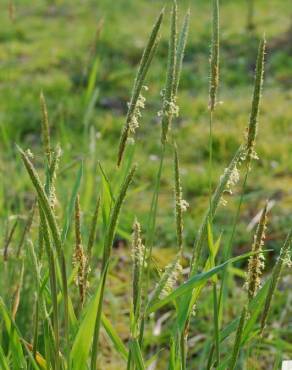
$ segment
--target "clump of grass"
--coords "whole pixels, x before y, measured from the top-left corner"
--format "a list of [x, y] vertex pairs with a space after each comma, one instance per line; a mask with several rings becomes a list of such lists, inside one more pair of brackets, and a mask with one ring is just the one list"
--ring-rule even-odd
[[[288, 236], [283, 246], [268, 283], [262, 287], [260, 283], [263, 267], [263, 247], [267, 218], [267, 204], [262, 212], [250, 253], [229, 259], [231, 247], [238, 222], [241, 204], [252, 160], [256, 158], [255, 147], [264, 68], [265, 38], [261, 40], [258, 53], [253, 97], [246, 142], [240, 146], [222, 175], [213, 194], [210, 180], [210, 201], [196, 236], [188, 265], [188, 271], [182, 272], [182, 255], [188, 256], [183, 233], [184, 222], [183, 214], [188, 204], [183, 199], [179, 154], [175, 143], [173, 157], [175, 226], [177, 241], [176, 256], [165, 268], [151, 294], [153, 263], [151, 253], [154, 242], [160, 183], [172, 121], [178, 113], [177, 96], [189, 25], [190, 13], [185, 14], [181, 30], [177, 31], [178, 6], [174, 0], [172, 5], [166, 78], [161, 115], [161, 157], [152, 200], [146, 239], [144, 244], [140, 224], [136, 219], [133, 224], [132, 247], [133, 270], [132, 275], [132, 296], [130, 314], [129, 343], [125, 345], [104, 312], [104, 305], [112, 256], [114, 239], [117, 232], [122, 208], [136, 172], [136, 165], [132, 166], [133, 155], [129, 159], [127, 165], [118, 173], [122, 179], [118, 188], [113, 187], [101, 166], [104, 191], [97, 198], [89, 230], [87, 248], [83, 247], [84, 236], [82, 235], [79, 190], [82, 168], [73, 186], [72, 195], [66, 212], [58, 212], [55, 193], [57, 169], [61, 153], [59, 146], [52, 150], [47, 108], [44, 96], [40, 97], [42, 113], [42, 137], [44, 153], [44, 182], [37, 172], [30, 154], [19, 148], [21, 157], [37, 196], [36, 204], [30, 213], [20, 238], [16, 254], [17, 262], [21, 264], [12, 305], [9, 310], [0, 298], [0, 312], [5, 328], [5, 346], [0, 345], [0, 364], [6, 370], [11, 364], [15, 368], [44, 368], [57, 370], [86, 368], [97, 369], [100, 350], [100, 330], [102, 326], [117, 352], [130, 370], [145, 369], [153, 359], [145, 360], [152, 350], [159, 350], [159, 341], [152, 346], [153, 335], [149, 334], [156, 319], [161, 320], [159, 309], [165, 309], [170, 328], [163, 333], [170, 343], [168, 356], [169, 368], [185, 370], [193, 367], [188, 340], [193, 309], [196, 304], [200, 310], [199, 298], [208, 281], [212, 284], [213, 306], [212, 335], [206, 332], [206, 342], [209, 347], [208, 362], [207, 368], [235, 369], [240, 351], [248, 341], [263, 333], [283, 266], [287, 263], [291, 252], [292, 231]], [[121, 136], [118, 154], [118, 167], [122, 162], [128, 137], [135, 134], [144, 100], [141, 94], [146, 76], [155, 52], [163, 16], [162, 11], [154, 26], [140, 62], [132, 93], [125, 124]], [[221, 329], [221, 317], [228, 298], [222, 293], [226, 279], [227, 268], [230, 264], [248, 258], [247, 299], [238, 318]], [[225, 203], [224, 194], [232, 191], [239, 180], [239, 170], [244, 160], [246, 164], [246, 174], [228, 245], [229, 250], [221, 256], [220, 252], [221, 236], [215, 240], [213, 226], [218, 208]], [[213, 0], [213, 23], [209, 95], [210, 123], [210, 168], [212, 171], [212, 115], [216, 106], [219, 77], [219, 1]], [[34, 277], [34, 314], [31, 333], [23, 335], [17, 325], [17, 313], [21, 303], [20, 295], [25, 276], [29, 269]], [[33, 220], [34, 210], [38, 205], [39, 225], [37, 243], [26, 241]], [[7, 235], [4, 250], [5, 270], [9, 267], [8, 249], [16, 229], [16, 221]], [[98, 247], [103, 249], [95, 250], [100, 206], [104, 223], [104, 233], [99, 233]], [[71, 286], [75, 275], [77, 280], [79, 305], [78, 316], [71, 300], [77, 295]], [[74, 214], [75, 204], [75, 247], [69, 247], [70, 224]], [[233, 346], [223, 350], [221, 343], [235, 333]], [[74, 264], [72, 274], [68, 274], [67, 254], [73, 255]], [[95, 263], [99, 270], [99, 274], [89, 274]], [[59, 224], [64, 213], [64, 229], [60, 231]], [[27, 258], [20, 253], [27, 244]], [[93, 279], [92, 290], [88, 290], [88, 282]], [[221, 291], [218, 297], [217, 286], [221, 281]], [[24, 339], [31, 335], [31, 344]], [[31, 268], [24, 266], [29, 259]], [[40, 249], [36, 254], [35, 244]], [[154, 356], [154, 361], [159, 355], [159, 351]], [[221, 257], [222, 263], [216, 264]]]

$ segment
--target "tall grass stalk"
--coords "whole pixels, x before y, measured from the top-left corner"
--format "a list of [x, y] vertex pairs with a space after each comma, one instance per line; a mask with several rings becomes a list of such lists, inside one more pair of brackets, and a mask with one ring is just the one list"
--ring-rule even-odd
[[[213, 9], [212, 32], [211, 52], [210, 61], [210, 75], [209, 98], [209, 169], [208, 173], [209, 179], [209, 207], [211, 208], [212, 197], [213, 167], [213, 116], [216, 104], [218, 87], [219, 83], [219, 57], [220, 37], [219, 32], [220, 28], [219, 21], [219, 0], [213, 0]], [[216, 283], [213, 283], [213, 306], [214, 328], [214, 333], [216, 353], [216, 357], [217, 361], [216, 366], [219, 366], [220, 359], [219, 340], [218, 341], [219, 333], [218, 309], [217, 290]], [[209, 222], [212, 228], [212, 222], [213, 220], [211, 216]]]
[[119, 193], [113, 206], [110, 217], [108, 228], [106, 233], [104, 242], [101, 275], [103, 278], [100, 295], [100, 298], [96, 317], [94, 334], [92, 347], [91, 364], [91, 370], [97, 370], [97, 364], [98, 344], [100, 328], [105, 284], [108, 270], [108, 266], [112, 250], [112, 246], [120, 212], [123, 203], [127, 193], [128, 188], [133, 179], [136, 170], [136, 166], [133, 166], [124, 181], [120, 188]]
[[58, 368], [59, 364], [60, 343], [59, 328], [59, 314], [58, 301], [57, 280], [56, 273], [55, 260], [54, 253], [52, 248], [48, 226], [46, 218], [43, 210], [39, 204], [40, 223], [41, 233], [43, 239], [48, 260], [49, 274], [51, 291], [52, 307], [53, 329], [54, 333], [55, 351], [56, 365]]
[[68, 302], [68, 293], [67, 278], [66, 265], [62, 242], [61, 237], [57, 223], [55, 215], [51, 207], [50, 202], [45, 192], [38, 175], [32, 163], [26, 153], [22, 149], [18, 148], [19, 151], [27, 171], [33, 184], [38, 196], [40, 207], [42, 209], [51, 231], [54, 243], [59, 261], [61, 272], [62, 280], [62, 284], [64, 304], [64, 326], [65, 336], [67, 343], [69, 349], [69, 325]]
[[[247, 134], [245, 148], [245, 152], [243, 156], [245, 160], [245, 173], [241, 191], [235, 215], [233, 221], [230, 236], [224, 252], [224, 258], [228, 258], [230, 256], [235, 235], [239, 219], [241, 209], [246, 188], [247, 182], [253, 159], [257, 158], [255, 151], [255, 144], [258, 128], [258, 121], [260, 105], [263, 83], [265, 54], [266, 44], [265, 37], [263, 37], [259, 43], [255, 74], [254, 87], [249, 122], [247, 130]], [[222, 310], [221, 304], [223, 304], [223, 297], [225, 286], [227, 270], [225, 269], [222, 275], [220, 294], [219, 302], [220, 310]]]

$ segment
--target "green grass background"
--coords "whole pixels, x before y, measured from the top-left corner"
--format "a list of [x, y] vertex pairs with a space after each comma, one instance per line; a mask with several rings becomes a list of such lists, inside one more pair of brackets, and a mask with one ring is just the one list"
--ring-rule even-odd
[[[32, 188], [15, 148], [16, 143], [35, 152], [35, 163], [41, 162], [39, 93], [42, 89], [47, 100], [54, 144], [60, 143], [63, 151], [57, 193], [59, 204], [57, 210], [61, 214], [68, 203], [71, 189], [81, 161], [85, 164], [81, 188], [81, 203], [86, 234], [86, 222], [93, 211], [93, 198], [100, 192], [101, 182], [97, 161], [101, 162], [113, 184], [118, 184], [120, 175], [115, 166], [118, 142], [138, 62], [152, 25], [159, 11], [166, 4], [168, 14], [171, 5], [167, 1], [141, 0], [61, 0], [57, 1], [14, 0], [14, 16], [9, 15], [9, 0], [0, 2], [0, 171], [0, 238], [4, 239], [16, 216], [21, 226], [33, 196]], [[265, 32], [267, 40], [266, 71], [257, 148], [259, 159], [253, 166], [249, 179], [234, 247], [234, 254], [249, 250], [253, 237], [245, 228], [262, 206], [266, 198], [274, 199], [275, 203], [270, 216], [267, 246], [277, 252], [292, 221], [292, 116], [291, 105], [292, 61], [291, 54], [292, 42], [291, 5], [289, 0], [255, 0], [255, 32], [246, 32], [246, 0], [221, 0], [221, 40], [219, 101], [214, 118], [214, 186], [243, 138], [248, 121], [258, 40]], [[206, 0], [187, 1], [179, 0], [181, 17], [189, 5], [191, 9], [190, 33], [186, 50], [178, 101], [181, 113], [173, 126], [180, 154], [184, 197], [190, 204], [185, 223], [185, 242], [188, 247], [192, 246], [197, 228], [208, 203], [208, 83], [211, 28], [211, 2]], [[160, 149], [160, 129], [157, 114], [161, 106], [160, 92], [164, 84], [167, 54], [168, 19], [164, 20], [160, 44], [147, 80], [146, 105], [138, 132], [135, 156], [139, 169], [121, 218], [118, 237], [127, 243], [135, 214], [146, 225]], [[164, 168], [155, 241], [157, 263], [162, 267], [169, 261], [175, 241], [172, 160], [172, 152], [168, 150]], [[121, 335], [127, 336], [127, 323], [119, 320], [119, 302], [126, 296], [129, 276], [124, 270], [123, 256], [128, 256], [127, 248], [123, 246], [116, 250], [117, 273], [111, 276], [112, 288], [108, 307]], [[218, 212], [215, 225], [216, 233], [223, 230], [223, 239], [230, 229], [239, 187], [232, 197], [226, 196], [228, 204]], [[207, 319], [211, 298], [203, 297], [195, 330], [199, 333], [210, 330]], [[291, 331], [291, 321], [283, 320], [290, 329], [281, 336], [287, 345], [287, 352], [292, 353], [287, 336]], [[286, 302], [285, 295], [280, 296], [274, 314], [278, 316], [277, 308]], [[270, 253], [268, 267], [273, 264], [275, 253]], [[228, 315], [232, 316], [237, 309], [231, 305]], [[194, 352], [200, 351], [200, 337]], [[25, 295], [21, 310], [25, 310]], [[112, 356], [113, 368], [117, 366]], [[106, 358], [110, 357], [104, 348]]]

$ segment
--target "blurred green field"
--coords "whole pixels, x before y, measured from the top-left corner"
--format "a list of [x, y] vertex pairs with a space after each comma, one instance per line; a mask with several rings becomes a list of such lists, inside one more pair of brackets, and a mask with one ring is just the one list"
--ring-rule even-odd
[[[157, 0], [55, 0], [16, 0], [12, 2], [1, 0], [0, 7], [0, 236], [2, 241], [18, 216], [20, 226], [15, 235], [19, 235], [34, 195], [32, 187], [14, 144], [31, 149], [35, 154], [35, 163], [40, 164], [41, 145], [39, 95], [43, 90], [47, 101], [54, 145], [60, 143], [63, 152], [58, 180], [57, 197], [60, 203], [56, 209], [60, 212], [66, 208], [81, 163], [83, 163], [83, 175], [80, 192], [85, 231], [94, 207], [93, 202], [101, 187], [99, 160], [115, 188], [119, 184], [121, 173], [115, 167], [120, 132], [123, 125], [137, 66], [151, 27], [160, 9], [166, 4], [168, 14], [169, 2]], [[259, 157], [250, 173], [240, 220], [235, 239], [234, 255], [250, 250], [252, 235], [247, 229], [247, 225], [259, 211], [267, 198], [275, 201], [269, 220], [267, 247], [277, 252], [292, 222], [292, 112], [291, 107], [292, 89], [292, 38], [291, 5], [289, 0], [255, 0], [255, 31], [246, 31], [247, 4], [245, 0], [221, 0], [221, 39], [219, 103], [214, 116], [214, 187], [244, 136], [249, 117], [258, 40], [265, 32], [267, 41], [266, 70], [257, 147]], [[191, 23], [178, 98], [180, 113], [173, 126], [180, 156], [184, 197], [191, 205], [185, 217], [185, 241], [190, 250], [203, 214], [208, 202], [208, 98], [211, 10], [210, 0], [187, 1], [179, 0], [180, 16], [191, 6]], [[112, 291], [108, 298], [108, 309], [122, 336], [127, 339], [127, 323], [119, 320], [119, 309], [125, 310], [128, 280], [124, 270], [129, 261], [126, 245], [130, 236], [134, 215], [146, 226], [155, 176], [159, 165], [160, 141], [160, 129], [157, 113], [161, 108], [160, 92], [164, 85], [168, 42], [168, 19], [163, 25], [160, 44], [147, 78], [146, 107], [141, 120], [135, 147], [135, 160], [138, 164], [138, 172], [119, 225], [118, 238], [122, 240], [121, 247], [116, 249], [117, 274], [111, 276]], [[155, 244], [155, 256], [160, 267], [165, 266], [174, 252], [175, 240], [173, 206], [173, 167], [172, 152], [169, 148], [163, 170]], [[227, 241], [240, 187], [230, 196], [225, 196], [229, 203], [219, 211], [214, 225], [216, 233], [223, 232], [223, 244]], [[193, 353], [195, 357], [203, 349], [200, 334], [209, 330], [207, 317], [211, 299], [206, 295], [202, 301], [195, 330]], [[291, 333], [291, 306], [279, 324], [279, 330], [285, 326], [290, 328], [282, 334], [284, 342]], [[116, 369], [118, 365], [104, 347], [104, 356], [110, 360], [107, 369]], [[278, 294], [279, 307], [286, 305], [287, 296]], [[274, 253], [269, 253], [268, 270], [274, 261]], [[292, 354], [291, 341], [287, 340], [286, 353]], [[234, 302], [241, 300], [234, 285]], [[231, 306], [228, 315], [233, 316], [238, 308]], [[18, 320], [26, 328], [25, 316]], [[268, 369], [252, 364], [251, 369]], [[285, 282], [291, 290], [291, 278]]]

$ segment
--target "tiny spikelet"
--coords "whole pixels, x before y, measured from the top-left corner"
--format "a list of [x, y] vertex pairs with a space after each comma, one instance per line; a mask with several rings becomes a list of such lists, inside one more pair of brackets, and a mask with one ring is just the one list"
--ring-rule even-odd
[[47, 161], [50, 166], [51, 158], [51, 153], [50, 138], [50, 134], [49, 123], [47, 107], [45, 99], [43, 92], [41, 92], [40, 95], [40, 101], [42, 116], [42, 137], [44, 149]]
[[167, 265], [153, 293], [152, 294], [150, 299], [148, 303], [148, 306], [160, 298], [162, 298], [168, 295], [174, 287], [180, 276], [182, 271], [181, 265], [179, 261], [180, 259], [180, 255], [178, 254], [174, 260], [174, 261]]
[[254, 88], [249, 124], [247, 131], [247, 144], [246, 142], [247, 150], [247, 160], [250, 162], [252, 158], [257, 158], [255, 150], [255, 142], [257, 134], [258, 128], [258, 118], [262, 91], [264, 71], [264, 61], [265, 55], [266, 41], [264, 37], [260, 41], [259, 45], [257, 58], [255, 75]]
[[86, 284], [85, 277], [86, 259], [83, 248], [82, 244], [81, 231], [80, 210], [80, 206], [79, 195], [77, 195], [75, 203], [75, 238], [76, 240], [74, 253], [73, 258], [73, 265], [77, 270], [76, 283], [79, 289], [79, 293], [80, 297], [81, 305], [83, 305], [85, 298], [85, 293], [86, 289], [85, 284]]
[[141, 291], [141, 281], [143, 265], [144, 250], [144, 246], [142, 242], [141, 235], [141, 227], [138, 221], [136, 219], [133, 225], [132, 247], [133, 269], [133, 301], [134, 313], [136, 317], [139, 316], [140, 303]]
[[172, 12], [170, 33], [168, 55], [168, 62], [166, 79], [165, 90], [163, 94], [163, 102], [162, 111], [157, 114], [162, 115], [162, 122], [161, 120], [162, 128], [161, 141], [163, 145], [167, 141], [167, 137], [169, 129], [170, 129], [173, 116], [178, 114], [178, 109], [176, 105], [176, 98], [174, 94], [176, 87], [176, 79], [177, 43], [177, 5], [175, 0], [173, 3]]
[[209, 99], [209, 108], [212, 112], [214, 110], [216, 103], [216, 97], [218, 88], [219, 78], [219, 0], [213, 0], [213, 11], [212, 34], [211, 54], [210, 61], [210, 76]]
[[272, 300], [283, 268], [283, 265], [287, 262], [287, 258], [291, 255], [292, 235], [292, 229], [291, 229], [280, 251], [280, 254], [274, 267], [272, 271], [272, 275], [271, 280], [265, 302], [263, 312], [261, 318], [261, 333], [262, 335], [265, 328], [269, 313]]
[[262, 250], [264, 244], [266, 227], [267, 221], [267, 202], [262, 212], [260, 220], [254, 237], [254, 241], [252, 247], [252, 251], [254, 254], [249, 258], [248, 269], [247, 280], [246, 284], [248, 293], [249, 300], [254, 298], [260, 286], [260, 280], [264, 266], [264, 256]]
[[175, 209], [176, 221], [177, 239], [178, 247], [180, 251], [182, 251], [183, 243], [183, 219], [182, 214], [186, 209], [188, 207], [188, 203], [182, 198], [182, 190], [180, 176], [179, 166], [179, 162], [176, 145], [174, 147], [174, 171], [175, 189], [174, 194], [175, 192]]
[[158, 44], [157, 40], [160, 27], [162, 22], [164, 11], [162, 11], [154, 25], [147, 44], [144, 50], [137, 73], [134, 84], [130, 101], [128, 105], [128, 110], [125, 124], [122, 130], [121, 135], [118, 152], [118, 156], [117, 165], [119, 166], [122, 160], [124, 152], [126, 147], [126, 143], [129, 136], [130, 132], [135, 133], [135, 131], [138, 126], [138, 119], [140, 115], [141, 102], [144, 106], [144, 99], [141, 93], [145, 79]]

